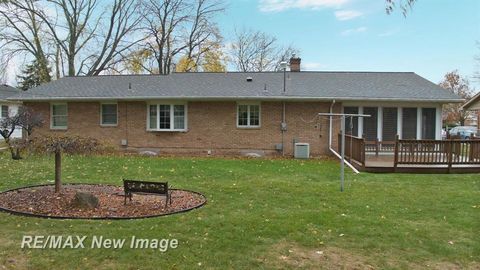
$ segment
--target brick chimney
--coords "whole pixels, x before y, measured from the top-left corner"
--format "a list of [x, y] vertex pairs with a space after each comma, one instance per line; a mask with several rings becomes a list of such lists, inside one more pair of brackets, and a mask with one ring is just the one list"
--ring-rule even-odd
[[293, 72], [300, 72], [301, 58], [297, 57], [296, 56], [294, 53], [290, 59], [290, 71]]

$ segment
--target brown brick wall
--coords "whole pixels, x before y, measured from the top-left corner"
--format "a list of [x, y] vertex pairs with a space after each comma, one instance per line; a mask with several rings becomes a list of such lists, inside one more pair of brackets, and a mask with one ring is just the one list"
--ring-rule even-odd
[[[254, 150], [270, 154], [280, 154], [275, 149], [275, 144], [281, 143], [282, 139], [280, 128], [282, 116], [282, 102], [261, 102], [261, 127], [254, 129], [244, 129], [236, 127], [236, 102], [188, 102], [188, 132], [151, 132], [146, 130], [146, 117], [147, 109], [146, 102], [118, 102], [118, 125], [114, 127], [101, 127], [100, 122], [100, 102], [68, 102], [68, 129], [64, 131], [50, 130], [50, 103], [27, 103], [25, 104], [44, 116], [45, 125], [36, 132], [40, 134], [49, 133], [63, 134], [71, 134], [94, 137], [99, 139], [106, 140], [119, 147], [122, 139], [128, 139], [128, 149], [145, 148], [159, 149], [161, 153], [205, 154], [211, 149], [213, 155], [218, 154], [237, 154]], [[293, 140], [310, 143], [311, 155], [328, 155], [328, 135], [329, 125], [327, 119], [317, 117], [317, 112], [329, 112], [330, 103], [324, 102], [286, 102], [286, 121], [289, 129], [285, 132], [285, 155], [293, 156]], [[336, 103], [334, 112], [340, 112], [341, 104]], [[338, 133], [339, 121], [335, 121], [336, 130], [334, 134]], [[336, 136], [334, 136], [334, 145], [336, 145]]]

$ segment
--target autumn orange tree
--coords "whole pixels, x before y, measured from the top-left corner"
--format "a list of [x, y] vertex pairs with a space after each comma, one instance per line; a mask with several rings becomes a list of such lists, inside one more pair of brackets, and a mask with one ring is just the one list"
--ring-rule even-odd
[[[443, 81], [439, 85], [443, 88], [467, 100], [471, 98], [473, 94], [473, 92], [469, 85], [469, 81], [458, 73], [458, 69], [445, 74]], [[447, 124], [456, 124], [465, 125], [465, 119], [466, 121], [472, 112], [466, 111], [461, 109], [462, 103], [452, 103], [444, 106], [443, 111], [443, 121]]]
[[55, 193], [59, 193], [61, 189], [61, 175], [62, 157], [62, 153], [73, 154], [86, 154], [101, 151], [101, 145], [99, 141], [93, 138], [82, 137], [76, 136], [42, 136], [34, 139], [32, 144], [37, 152], [44, 153], [53, 153], [55, 157]]

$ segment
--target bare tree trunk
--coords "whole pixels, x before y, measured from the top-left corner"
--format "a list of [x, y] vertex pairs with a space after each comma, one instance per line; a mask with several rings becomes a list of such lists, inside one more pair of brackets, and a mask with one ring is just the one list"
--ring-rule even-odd
[[7, 145], [11, 154], [11, 158], [15, 160], [15, 153], [13, 148], [10, 143], [10, 139], [8, 137], [7, 139], [6, 137], [5, 142]]
[[4, 140], [7, 145], [11, 154], [11, 158], [14, 160], [19, 160], [23, 158], [20, 155], [20, 151], [19, 149], [14, 147], [11, 142], [10, 139], [11, 138], [8, 138]]
[[60, 74], [60, 48], [58, 44], [56, 45], [55, 60], [55, 69], [56, 77], [57, 81], [59, 79], [61, 75]]
[[58, 151], [56, 152], [55, 153], [55, 193], [59, 193], [61, 189], [61, 153], [62, 152]]

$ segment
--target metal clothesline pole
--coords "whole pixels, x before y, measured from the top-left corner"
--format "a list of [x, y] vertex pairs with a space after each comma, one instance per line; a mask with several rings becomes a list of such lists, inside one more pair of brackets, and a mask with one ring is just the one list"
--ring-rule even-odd
[[[352, 120], [354, 116], [355, 117], [370, 117], [370, 115], [362, 114], [355, 114], [335, 113], [318, 113], [319, 116], [340, 116], [341, 118], [341, 127], [340, 131], [341, 135], [341, 149], [340, 158], [341, 162], [340, 163], [340, 191], [343, 192], [344, 190], [344, 182], [345, 174], [344, 170], [345, 166], [345, 121], [346, 117], [351, 117]], [[332, 133], [332, 130], [330, 130], [330, 133]], [[350, 154], [351, 156], [351, 152], [350, 150]], [[331, 149], [331, 144], [330, 147]]]
[[344, 178], [345, 156], [345, 116], [342, 116], [341, 119], [341, 162], [340, 176], [341, 184], [340, 191], [343, 192], [344, 188]]

